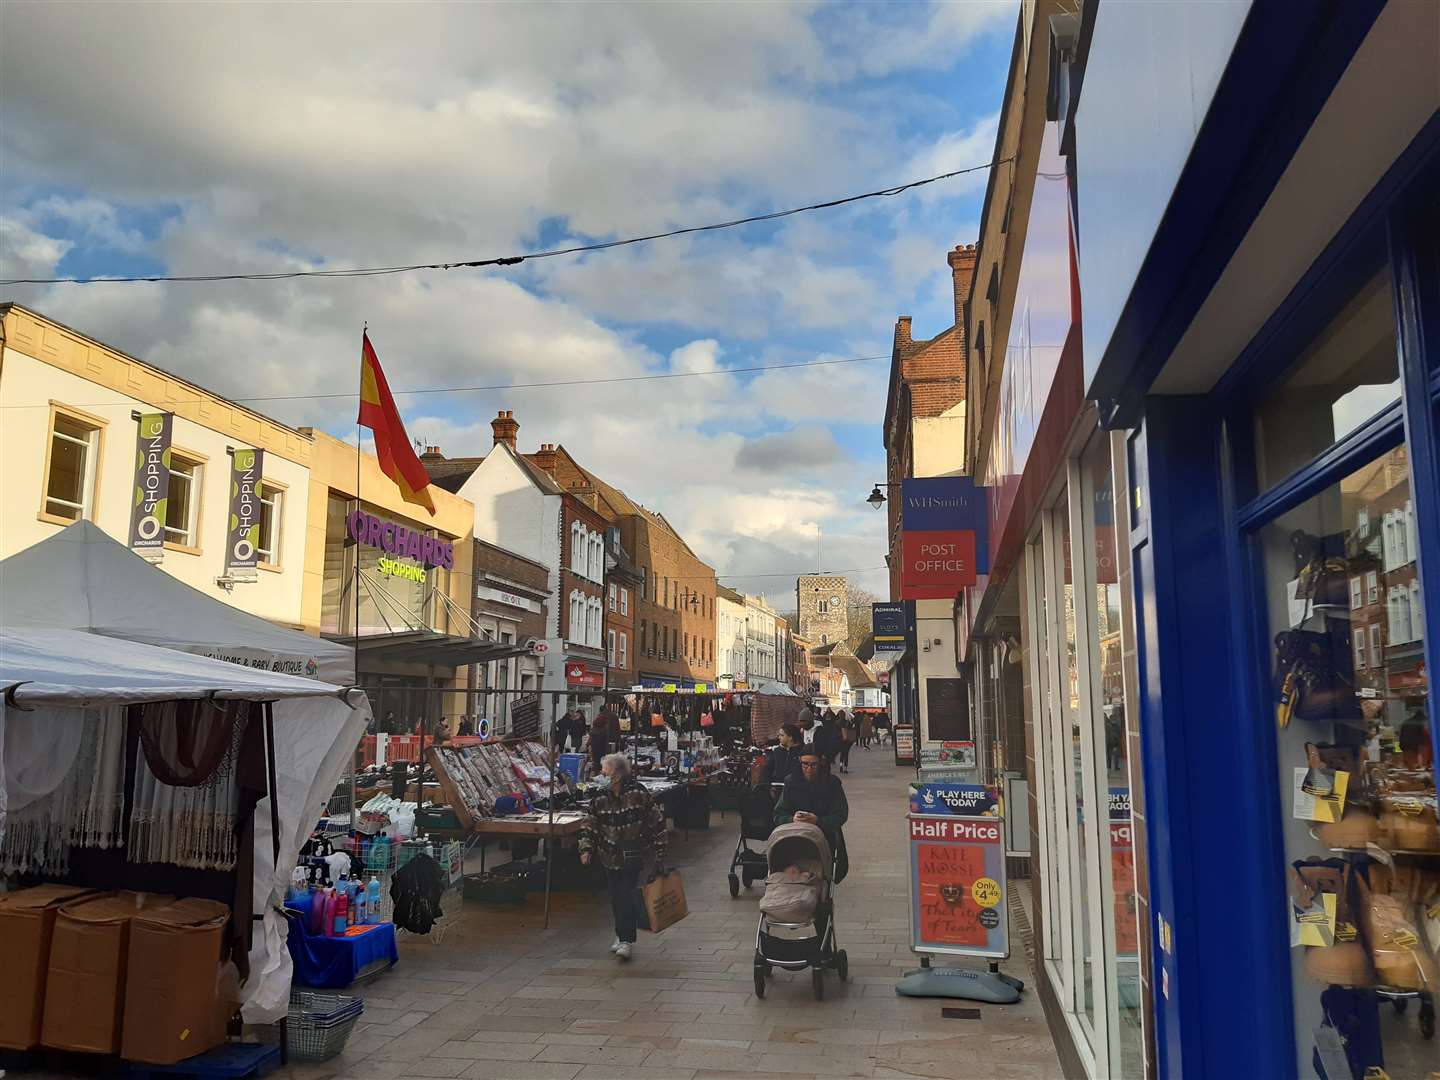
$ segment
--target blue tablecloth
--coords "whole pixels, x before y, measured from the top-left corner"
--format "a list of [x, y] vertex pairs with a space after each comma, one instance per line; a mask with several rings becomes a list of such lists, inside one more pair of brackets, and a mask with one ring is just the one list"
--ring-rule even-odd
[[393, 966], [399, 959], [394, 925], [389, 922], [374, 924], [360, 934], [346, 937], [330, 937], [308, 934], [305, 929], [310, 909], [309, 897], [288, 900], [286, 906], [298, 915], [289, 919], [288, 945], [294, 966], [294, 983], [313, 988], [338, 989], [350, 986], [363, 971], [378, 963]]

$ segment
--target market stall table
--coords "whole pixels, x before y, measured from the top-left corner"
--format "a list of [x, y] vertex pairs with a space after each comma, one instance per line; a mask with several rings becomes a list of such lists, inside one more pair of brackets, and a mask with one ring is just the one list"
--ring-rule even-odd
[[294, 966], [294, 978], [297, 983], [313, 988], [336, 989], [347, 987], [358, 980], [395, 965], [399, 959], [395, 924], [388, 922], [351, 927], [344, 936], [311, 935], [306, 929], [311, 907], [311, 896], [303, 896], [286, 900], [289, 926], [287, 942]]

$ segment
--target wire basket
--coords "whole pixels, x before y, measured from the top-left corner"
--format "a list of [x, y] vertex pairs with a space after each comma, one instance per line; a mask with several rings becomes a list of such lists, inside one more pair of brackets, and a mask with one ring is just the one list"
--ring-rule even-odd
[[323, 1061], [334, 1057], [342, 1052], [358, 1019], [363, 1012], [363, 999], [351, 996], [292, 990], [288, 1015], [288, 1053], [296, 1060]]

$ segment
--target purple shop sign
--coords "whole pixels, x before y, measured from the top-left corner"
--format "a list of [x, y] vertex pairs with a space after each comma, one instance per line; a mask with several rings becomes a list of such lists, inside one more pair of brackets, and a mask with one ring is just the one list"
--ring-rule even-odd
[[452, 542], [427, 535], [422, 530], [387, 520], [361, 510], [355, 510], [346, 517], [349, 536], [358, 543], [377, 548], [390, 554], [419, 561], [430, 567], [453, 568], [454, 547]]

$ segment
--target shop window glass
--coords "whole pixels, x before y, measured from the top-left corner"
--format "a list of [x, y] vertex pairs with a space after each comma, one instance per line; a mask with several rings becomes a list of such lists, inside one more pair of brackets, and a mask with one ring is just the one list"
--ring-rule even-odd
[[1124, 671], [1124, 650], [1115, 497], [1109, 438], [1102, 435], [1091, 440], [1082, 460], [1085, 490], [1090, 499], [1095, 586], [1092, 678], [1096, 679], [1099, 733], [1105, 757], [1097, 766], [1097, 806], [1107, 806], [1106, 823], [1099, 833], [1105, 850], [1101, 872], [1111, 880], [1114, 905], [1103, 920], [1105, 946], [1098, 954], [1114, 965], [1113, 982], [1107, 981], [1107, 991], [1115, 1002], [1119, 1044], [1111, 1054], [1117, 1076], [1140, 1077], [1144, 1071], [1137, 892]]
[[1054, 738], [1051, 720], [1054, 708], [1053, 680], [1055, 675], [1051, 668], [1050, 634], [1051, 628], [1050, 575], [1043, 544], [1038, 542], [1031, 546], [1029, 564], [1035, 591], [1035, 622], [1032, 638], [1036, 658], [1034, 671], [1037, 733], [1042, 749], [1038, 770], [1044, 790], [1046, 846], [1044, 898], [1046, 958], [1063, 966], [1066, 954], [1062, 921], [1067, 902], [1067, 892], [1062, 886], [1062, 860], [1060, 848], [1065, 842], [1067, 817], [1060, 802], [1064, 792], [1053, 783]]
[[69, 522], [92, 518], [96, 467], [98, 454], [99, 429], [67, 414], [55, 412], [50, 441], [48, 475], [46, 479], [44, 512]]
[[1059, 531], [1063, 554], [1064, 684], [1061, 688], [1061, 709], [1064, 719], [1067, 780], [1072, 804], [1070, 836], [1070, 871], [1073, 900], [1071, 908], [1078, 959], [1077, 1010], [1089, 1020], [1094, 1031], [1096, 1001], [1095, 980], [1095, 950], [1091, 938], [1091, 912], [1094, 901], [1086, 884], [1087, 848], [1085, 833], [1087, 801], [1081, 742], [1085, 737], [1079, 694], [1079, 662], [1076, 626], [1076, 591], [1073, 583], [1071, 538], [1068, 515], [1061, 512]]
[[165, 538], [167, 542], [186, 547], [198, 547], [198, 515], [203, 464], [184, 457], [172, 449], [168, 496], [166, 506]]
[[1290, 377], [1261, 404], [1256, 414], [1257, 480], [1262, 491], [1276, 484], [1401, 398], [1390, 272], [1388, 266], [1370, 280], [1330, 321], [1300, 356]]
[[[1301, 1075], [1313, 1075], [1315, 1047], [1328, 1047], [1359, 1076], [1374, 1067], [1391, 1077], [1432, 1075], [1440, 1061], [1433, 1035], [1433, 994], [1440, 979], [1434, 948], [1440, 937], [1440, 847], [1422, 627], [1407, 611], [1419, 582], [1411, 560], [1388, 570], [1385, 532], [1359, 528], [1358, 510], [1373, 523], [1404, 509], [1411, 495], [1407, 457], [1403, 446], [1366, 465], [1261, 530], [1276, 702], [1263, 721], [1278, 732], [1277, 810], [1285, 845], [1285, 864], [1274, 869], [1288, 884], [1297, 1066]], [[1348, 580], [1377, 576], [1377, 607], [1366, 622], [1350, 622], [1345, 602]]]
[[[459, 626], [442, 597], [449, 594], [450, 570], [431, 567], [369, 545], [357, 545], [349, 538], [345, 516], [356, 508], [355, 501], [333, 496], [328, 500], [322, 590], [321, 631], [328, 634], [352, 635], [355, 627], [355, 557], [358, 550], [360, 561], [360, 634], [367, 635], [427, 629], [470, 632]], [[385, 510], [362, 504], [365, 511], [393, 521]]]
[[283, 500], [283, 492], [279, 489], [262, 484], [260, 489], [261, 499], [260, 536], [257, 550], [261, 562], [274, 566], [280, 565], [281, 523], [281, 512]]

